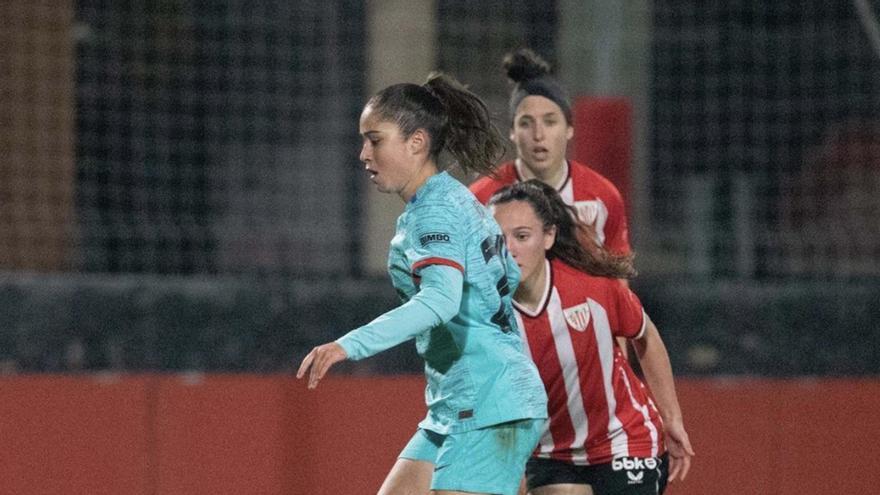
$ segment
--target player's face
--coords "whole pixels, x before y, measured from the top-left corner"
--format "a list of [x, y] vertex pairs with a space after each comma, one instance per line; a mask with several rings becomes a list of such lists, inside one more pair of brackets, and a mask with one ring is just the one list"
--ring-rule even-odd
[[402, 194], [407, 187], [413, 180], [416, 169], [408, 140], [403, 137], [396, 123], [384, 120], [368, 106], [362, 112], [359, 128], [363, 143], [361, 152], [359, 157], [372, 181], [377, 187], [380, 192]]
[[545, 229], [542, 222], [531, 205], [525, 201], [512, 201], [507, 203], [492, 205], [492, 211], [503, 232], [507, 247], [522, 272], [521, 285], [528, 287], [537, 279], [543, 269], [546, 251], [551, 248], [555, 240], [555, 228]]
[[509, 139], [515, 144], [518, 159], [537, 177], [549, 177], [564, 165], [568, 140], [573, 136], [573, 129], [567, 122], [561, 108], [551, 100], [543, 96], [531, 95], [522, 99], [516, 111]]

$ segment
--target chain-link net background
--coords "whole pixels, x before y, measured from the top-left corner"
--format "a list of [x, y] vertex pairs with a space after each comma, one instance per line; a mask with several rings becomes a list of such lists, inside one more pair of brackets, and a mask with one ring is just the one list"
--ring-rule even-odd
[[[388, 281], [362, 276], [361, 245], [366, 182], [358, 166], [357, 117], [368, 94], [367, 3], [353, 1], [81, 2], [3, 2], [0, 6], [0, 107], [0, 357], [6, 370], [135, 369], [287, 370], [305, 348], [335, 337], [396, 304]], [[880, 46], [875, 45], [877, 1], [657, 2], [652, 5], [648, 107], [634, 109], [648, 116], [646, 162], [632, 165], [650, 187], [638, 205], [647, 209], [634, 246], [651, 263], [633, 283], [667, 340], [676, 369], [684, 373], [835, 374], [877, 373], [880, 244]], [[519, 46], [532, 46], [564, 74], [566, 68], [558, 39], [570, 2], [476, 2], [437, 0], [436, 66], [457, 76], [485, 99], [505, 126], [508, 87], [499, 64], [504, 53]], [[409, 348], [360, 366], [367, 371], [415, 371], [419, 364]]]
[[654, 17], [651, 169], [653, 207], [651, 232], [662, 239], [663, 249], [682, 255], [675, 265], [693, 272], [750, 277], [797, 277], [845, 278], [880, 274], [880, 80], [880, 51], [862, 25], [876, 23], [876, 17], [862, 18], [855, 2], [809, 1], [799, 2], [658, 2]]
[[357, 253], [352, 175], [346, 172], [355, 161], [356, 121], [363, 96], [364, 59], [357, 47], [364, 45], [363, 8], [359, 2], [202, 2], [112, 3], [83, 1], [79, 3], [77, 70], [77, 213], [79, 233], [74, 269], [92, 272], [197, 273], [347, 274]]

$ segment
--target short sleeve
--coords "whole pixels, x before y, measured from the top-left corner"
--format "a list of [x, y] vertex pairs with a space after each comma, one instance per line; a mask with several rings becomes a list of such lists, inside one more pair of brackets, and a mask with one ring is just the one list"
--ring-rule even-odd
[[611, 280], [611, 290], [615, 303], [617, 324], [613, 330], [616, 336], [632, 339], [640, 338], [644, 334], [647, 319], [642, 305], [636, 294], [631, 290], [620, 280]]
[[426, 205], [420, 208], [415, 217], [416, 221], [409, 228], [407, 234], [407, 245], [406, 256], [414, 276], [418, 276], [420, 270], [426, 266], [435, 265], [444, 265], [456, 268], [464, 274], [466, 254], [467, 234], [465, 226], [460, 221], [456, 221], [456, 214], [453, 208]]
[[619, 191], [612, 187], [608, 198], [606, 198], [609, 217], [604, 230], [605, 238], [605, 245], [612, 253], [625, 255], [631, 253], [631, 248], [629, 240], [628, 223], [624, 203]]

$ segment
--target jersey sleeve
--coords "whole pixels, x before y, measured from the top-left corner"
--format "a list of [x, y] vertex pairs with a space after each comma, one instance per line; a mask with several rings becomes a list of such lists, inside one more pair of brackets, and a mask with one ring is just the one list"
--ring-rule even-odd
[[406, 303], [384, 314], [363, 326], [351, 331], [336, 341], [345, 351], [349, 359], [356, 361], [373, 355], [402, 343], [431, 328], [449, 321], [459, 312], [463, 288], [463, 275], [457, 270], [444, 266], [432, 266], [425, 269], [421, 287], [418, 293]]
[[616, 254], [628, 254], [632, 251], [629, 240], [628, 223], [625, 208], [621, 194], [614, 186], [609, 183], [609, 191], [604, 199], [607, 203], [608, 213], [609, 217], [605, 227], [605, 244], [608, 250]]
[[647, 320], [642, 304], [636, 294], [626, 286], [622, 280], [611, 280], [611, 294], [615, 303], [617, 324], [612, 330], [615, 336], [631, 339], [638, 339], [644, 334], [646, 326]]
[[495, 174], [482, 176], [473, 181], [469, 186], [469, 190], [473, 193], [480, 203], [485, 205], [496, 192], [507, 185], [517, 182], [518, 178], [515, 167], [513, 162], [506, 162], [499, 165], [495, 170]]
[[470, 184], [469, 189], [475, 196], [481, 204], [486, 204], [491, 197], [501, 186], [489, 177], [481, 177]]
[[468, 240], [466, 230], [460, 221], [456, 221], [456, 211], [451, 208], [426, 205], [419, 210], [418, 221], [408, 229], [406, 257], [414, 278], [418, 280], [423, 269], [428, 266], [435, 265], [444, 265], [457, 269], [463, 274], [465, 270], [466, 248]]

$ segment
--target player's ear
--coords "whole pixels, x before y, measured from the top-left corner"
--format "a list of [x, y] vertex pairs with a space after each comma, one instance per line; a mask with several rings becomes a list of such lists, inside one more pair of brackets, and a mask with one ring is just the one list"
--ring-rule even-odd
[[555, 224], [544, 231], [544, 251], [550, 250], [555, 243], [557, 230]]
[[574, 128], [572, 125], [568, 125], [567, 127], [566, 134], [566, 139], [569, 140], [573, 137], [574, 133]]
[[414, 154], [428, 153], [430, 140], [426, 130], [419, 128], [414, 131], [408, 140], [408, 145], [411, 152]]

